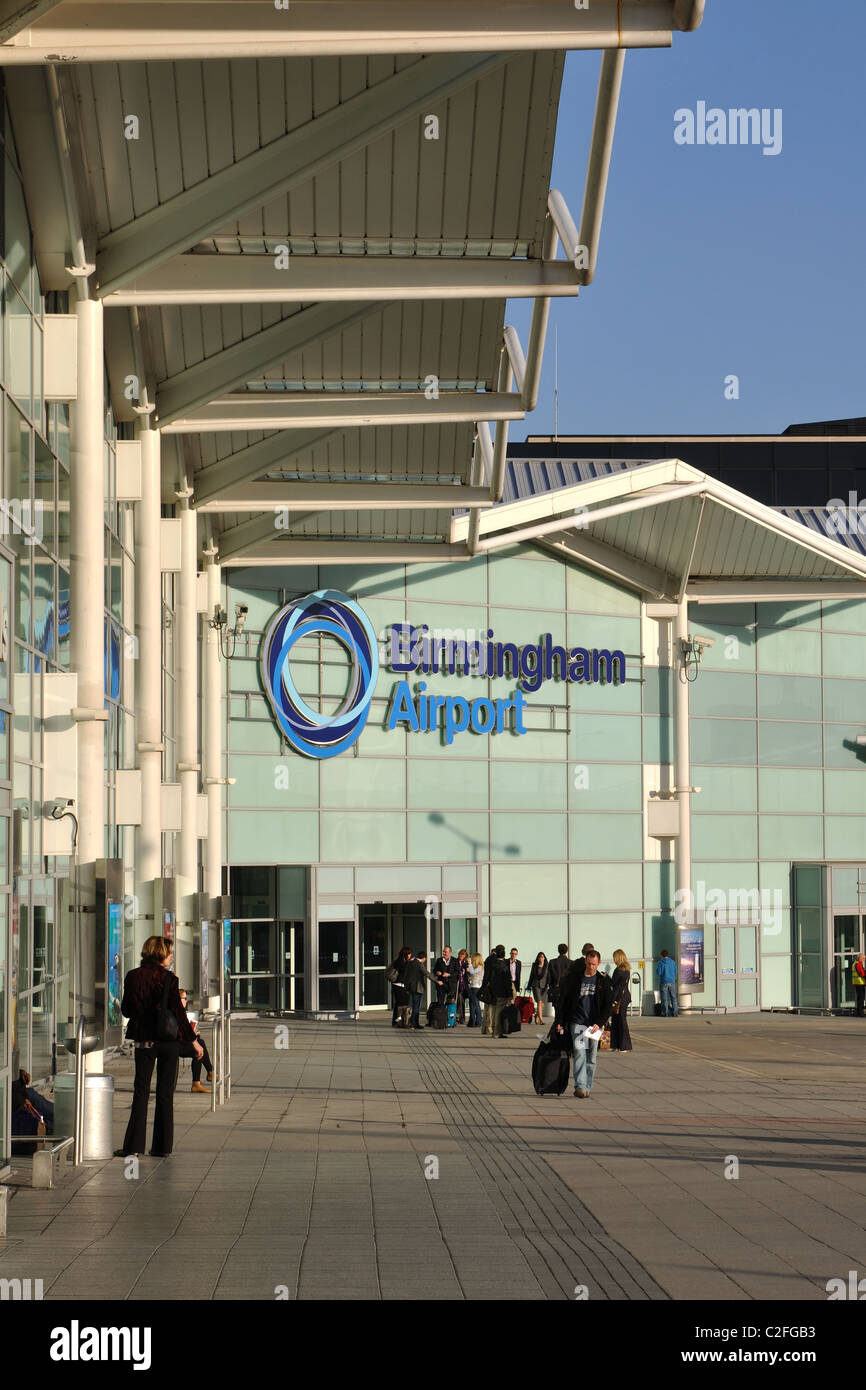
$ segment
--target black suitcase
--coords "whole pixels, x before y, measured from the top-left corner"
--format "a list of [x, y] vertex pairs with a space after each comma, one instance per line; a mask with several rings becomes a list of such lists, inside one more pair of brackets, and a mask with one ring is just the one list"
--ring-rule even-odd
[[538, 1095], [562, 1095], [568, 1086], [571, 1066], [568, 1052], [557, 1042], [551, 1043], [543, 1039], [533, 1056], [532, 1069], [532, 1078], [535, 1091]]
[[508, 1035], [521, 1031], [521, 1024], [519, 1012], [515, 1004], [512, 1003], [506, 1006], [502, 1011], [500, 1018], [501, 1034]]
[[427, 1012], [427, 1021], [428, 1027], [445, 1030], [447, 1023], [447, 1005], [434, 1002], [429, 1005]]

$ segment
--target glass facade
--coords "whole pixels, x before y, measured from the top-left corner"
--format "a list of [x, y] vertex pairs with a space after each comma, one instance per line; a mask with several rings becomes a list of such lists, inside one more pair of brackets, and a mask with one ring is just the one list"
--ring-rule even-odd
[[[500, 940], [527, 958], [566, 939], [574, 950], [592, 938], [608, 960], [617, 946], [627, 951], [652, 989], [652, 964], [663, 948], [678, 950], [672, 842], [647, 834], [646, 792], [673, 780], [672, 673], [645, 660], [640, 597], [563, 561], [524, 550], [456, 566], [228, 571], [225, 606], [248, 605], [247, 629], [228, 668], [227, 769], [229, 777], [226, 857], [231, 866], [280, 864], [289, 844], [293, 860], [325, 875], [348, 873], [341, 913], [317, 938], [348, 929], [348, 907], [361, 911], [364, 895], [350, 881], [362, 866], [367, 888], [387, 899], [420, 888], [426, 866], [478, 867], [477, 932], [484, 949]], [[713, 638], [691, 690], [692, 811], [693, 888], [704, 911], [703, 985], [694, 987], [695, 1004], [743, 1009], [792, 1005], [830, 1007], [840, 995], [829, 970], [832, 947], [828, 902], [808, 906], [794, 896], [793, 869], [804, 861], [866, 863], [866, 783], [855, 737], [865, 725], [859, 652], [866, 604], [696, 606], [689, 617], [693, 631]], [[263, 630], [282, 603], [322, 587], [339, 589], [358, 600], [382, 639], [392, 623], [409, 623], [468, 640], [492, 628], [501, 640], [534, 645], [542, 632], [567, 645], [619, 649], [627, 656], [626, 682], [612, 686], [547, 681], [528, 701], [525, 735], [460, 733], [447, 748], [439, 735], [385, 728], [396, 674], [382, 669], [367, 726], [352, 751], [327, 761], [303, 758], [282, 741], [261, 686], [258, 659]], [[317, 637], [297, 647], [291, 671], [301, 697], [325, 713], [336, 708], [347, 686], [347, 656], [336, 643]], [[348, 939], [320, 957], [327, 998], [349, 997], [348, 979], [360, 990], [370, 965], [345, 966]], [[515, 688], [510, 678], [427, 674], [428, 693], [501, 696]]]

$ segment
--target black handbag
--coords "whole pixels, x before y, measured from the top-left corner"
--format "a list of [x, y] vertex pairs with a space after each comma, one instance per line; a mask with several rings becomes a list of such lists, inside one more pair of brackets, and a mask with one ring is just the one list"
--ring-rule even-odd
[[157, 1042], [174, 1042], [178, 1040], [179, 1034], [179, 1026], [177, 1018], [168, 1007], [168, 996], [173, 976], [167, 972], [166, 980], [160, 1003], [157, 1010], [156, 1037]]

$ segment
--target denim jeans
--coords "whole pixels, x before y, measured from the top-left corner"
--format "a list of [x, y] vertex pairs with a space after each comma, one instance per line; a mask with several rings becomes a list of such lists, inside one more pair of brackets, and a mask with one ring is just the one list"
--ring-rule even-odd
[[587, 1025], [580, 1023], [572, 1023], [572, 1029], [574, 1064], [574, 1086], [591, 1092], [594, 1078], [599, 1042], [599, 1037], [590, 1039], [585, 1036]]
[[482, 1015], [479, 997], [480, 987], [478, 988], [470, 988], [469, 993], [469, 1005], [470, 1011], [469, 1026], [480, 1026], [482, 1022]]
[[676, 982], [661, 982], [660, 992], [661, 998], [662, 1016], [678, 1016], [678, 1009], [676, 993]]
[[420, 1027], [419, 1018], [422, 1002], [424, 997], [423, 993], [411, 993], [411, 1014], [409, 1024], [410, 1029]]

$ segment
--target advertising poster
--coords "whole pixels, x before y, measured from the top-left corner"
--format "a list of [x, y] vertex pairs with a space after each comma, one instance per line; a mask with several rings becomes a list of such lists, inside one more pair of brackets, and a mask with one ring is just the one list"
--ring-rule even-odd
[[691, 926], [680, 930], [679, 935], [679, 979], [681, 985], [697, 985], [703, 983], [704, 951], [704, 926]]
[[224, 967], [226, 979], [229, 978], [231, 971], [231, 918], [225, 917], [222, 924], [223, 932], [223, 943]]
[[173, 941], [174, 929], [174, 917], [172, 912], [166, 909], [163, 913], [163, 935], [166, 940]]
[[121, 1025], [122, 969], [122, 903], [110, 902], [108, 910], [108, 947], [107, 952], [108, 972], [107, 1027], [117, 1026]]

